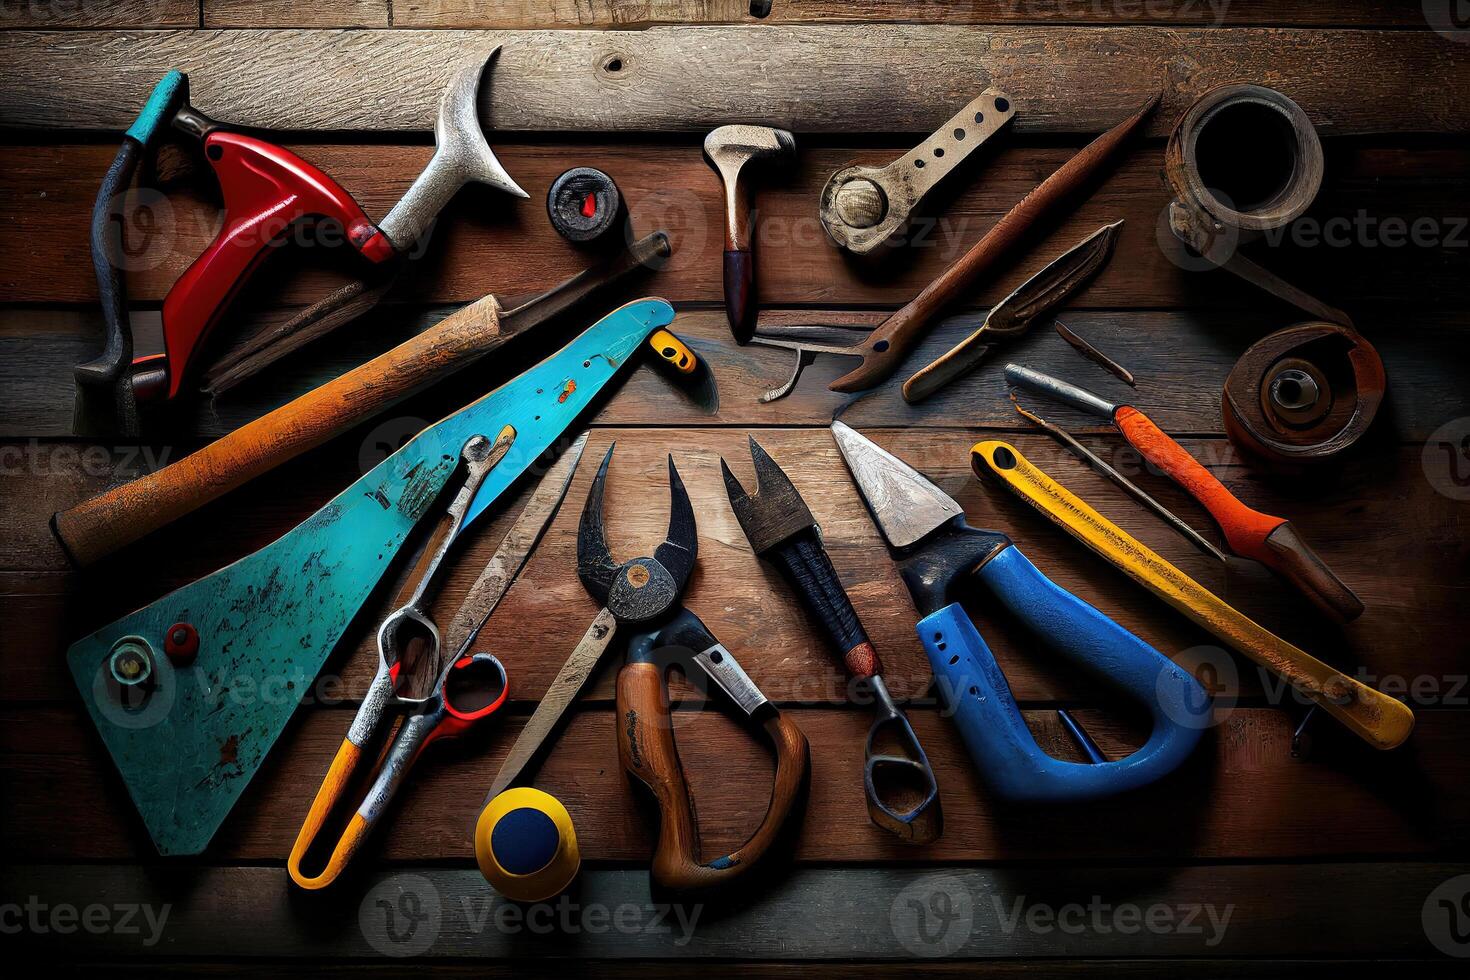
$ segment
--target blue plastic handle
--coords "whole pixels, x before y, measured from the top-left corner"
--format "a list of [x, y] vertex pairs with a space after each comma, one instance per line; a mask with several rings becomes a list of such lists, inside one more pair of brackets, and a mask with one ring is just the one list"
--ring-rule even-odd
[[181, 90], [186, 83], [186, 76], [178, 70], [171, 70], [157, 83], [138, 116], [125, 135], [143, 146], [148, 146], [162, 127], [167, 125]]
[[940, 699], [951, 713], [971, 756], [992, 790], [1009, 800], [1055, 802], [1090, 799], [1126, 791], [1150, 783], [1177, 768], [1193, 750], [1210, 719], [1210, 697], [1189, 673], [1090, 605], [1054, 584], [1012, 545], [985, 562], [975, 574], [1031, 631], [1047, 637], [1057, 650], [1149, 707], [1154, 727], [1146, 744], [1124, 759], [1093, 764], [1062, 761], [1047, 754], [1034, 742], [997, 661], [958, 602], [945, 607], [919, 621], [917, 629], [937, 680]]

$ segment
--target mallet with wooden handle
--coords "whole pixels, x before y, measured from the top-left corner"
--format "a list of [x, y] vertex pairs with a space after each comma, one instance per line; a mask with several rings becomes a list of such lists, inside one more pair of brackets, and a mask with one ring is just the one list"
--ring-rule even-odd
[[1278, 675], [1369, 744], [1379, 749], [1391, 749], [1406, 741], [1414, 725], [1414, 715], [1406, 705], [1355, 680], [1266, 630], [1108, 520], [1025, 458], [1017, 449], [1001, 441], [984, 441], [972, 447], [972, 465], [978, 477], [989, 472], [1046, 517], [1179, 612], [1257, 664]]
[[1254, 559], [1284, 577], [1323, 612], [1341, 624], [1359, 617], [1365, 606], [1306, 543], [1288, 520], [1253, 510], [1233, 495], [1221, 482], [1147, 416], [1132, 406], [1111, 403], [1087, 390], [1017, 364], [1007, 364], [1004, 375], [1010, 384], [1049, 396], [1075, 408], [1103, 418], [1114, 424], [1131, 446], [1200, 502], [1217, 522], [1234, 554]]
[[[666, 235], [660, 231], [643, 239], [605, 265], [582, 272], [541, 295], [505, 313], [497, 297], [488, 295], [389, 351], [249, 423], [179, 461], [54, 515], [51, 526], [71, 558], [80, 566], [89, 565], [206, 504], [229, 491], [324, 442], [400, 400], [488, 355], [516, 336], [537, 327], [599, 289], [672, 252]], [[691, 355], [665, 330], [649, 339], [661, 358], [679, 361]]]
[[1093, 141], [1024, 197], [967, 252], [932, 281], [917, 297], [878, 326], [863, 343], [850, 350], [864, 359], [857, 368], [828, 385], [831, 391], [852, 392], [873, 388], [889, 377], [920, 339], [927, 324], [978, 281], [979, 276], [1013, 248], [1027, 232], [1053, 208], [1084, 184], [1153, 110], [1160, 96], [1156, 95], [1130, 117]]

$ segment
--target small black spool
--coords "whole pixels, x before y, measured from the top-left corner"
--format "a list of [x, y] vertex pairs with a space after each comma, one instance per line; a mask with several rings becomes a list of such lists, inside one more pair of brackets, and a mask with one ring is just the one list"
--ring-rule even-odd
[[617, 226], [622, 212], [622, 198], [616, 185], [608, 175], [594, 168], [578, 167], [564, 172], [553, 182], [548, 193], [547, 208], [551, 224], [558, 233], [571, 242], [585, 244], [595, 242]]

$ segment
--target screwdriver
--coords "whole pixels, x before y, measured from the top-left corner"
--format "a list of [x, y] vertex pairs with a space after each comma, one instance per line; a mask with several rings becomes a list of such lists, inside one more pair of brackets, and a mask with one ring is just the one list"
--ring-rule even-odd
[[1286, 519], [1259, 512], [1245, 505], [1189, 453], [1142, 412], [1131, 406], [1111, 403], [1092, 392], [1033, 369], [1012, 363], [1005, 367], [1006, 380], [1014, 386], [1050, 396], [1069, 406], [1105, 418], [1116, 426], [1129, 444], [1199, 501], [1219, 525], [1233, 553], [1257, 560], [1292, 583], [1301, 593], [1337, 623], [1348, 623], [1363, 613], [1363, 603], [1321, 560]]

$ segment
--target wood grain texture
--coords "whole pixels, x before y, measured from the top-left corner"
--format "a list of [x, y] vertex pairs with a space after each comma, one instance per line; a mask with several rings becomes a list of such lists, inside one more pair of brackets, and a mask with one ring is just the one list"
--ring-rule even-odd
[[[871, 718], [862, 710], [793, 709], [789, 713], [811, 742], [811, 792], [792, 858], [799, 863], [900, 864], [913, 862], [1046, 861], [1074, 866], [1106, 861], [1269, 860], [1379, 856], [1418, 859], [1464, 853], [1470, 801], [1463, 744], [1470, 735], [1470, 711], [1427, 711], [1404, 750], [1381, 754], [1330, 727], [1319, 727], [1312, 758], [1290, 756], [1292, 713], [1237, 707], [1179, 770], [1144, 790], [1075, 808], [1008, 805], [985, 790], [953, 724], [936, 710], [910, 710], [910, 719], [934, 767], [945, 812], [944, 834], [923, 849], [900, 841], [868, 822], [862, 784], [863, 741]], [[151, 861], [152, 847], [80, 708], [0, 708], [0, 826], [15, 853], [36, 861]], [[395, 861], [473, 861], [470, 831], [495, 772], [526, 716], [516, 713], [472, 740], [445, 745], [421, 759], [379, 830], [353, 862], [360, 869]], [[654, 852], [656, 824], [619, 765], [613, 710], [579, 710], [551, 748], [534, 784], [563, 801], [574, 818], [584, 860], [647, 863]], [[285, 861], [318, 784], [351, 721], [351, 712], [316, 704], [302, 709], [216, 836], [205, 860], [221, 863]], [[674, 712], [679, 752], [694, 799], [706, 854], [728, 853], [748, 837], [761, 818], [771, 781], [771, 754], [726, 713], [684, 707]], [[1079, 709], [1074, 714], [1112, 759], [1140, 743], [1145, 734], [1099, 710]], [[1028, 710], [1024, 715], [1043, 750], [1065, 759], [1082, 759], [1052, 711]], [[747, 658], [745, 666], [760, 678], [770, 658]]]
[[[1132, 368], [1142, 381], [1136, 391], [1105, 377], [1044, 326], [1000, 349], [975, 370], [919, 405], [907, 405], [899, 395], [902, 371], [873, 393], [855, 398], [830, 391], [825, 386], [855, 363], [851, 358], [824, 356], [806, 370], [793, 394], [772, 405], [758, 404], [757, 397], [789, 376], [793, 355], [788, 351], [734, 344], [722, 310], [697, 309], [680, 312], [674, 327], [713, 370], [720, 395], [715, 411], [679, 392], [660, 371], [639, 367], [606, 401], [596, 419], [603, 425], [825, 425], [839, 412], [848, 424], [921, 427], [979, 425], [1023, 431], [1030, 427], [1009, 406], [1002, 370], [1008, 359], [1100, 388], [1110, 397], [1136, 402], [1171, 433], [1223, 434], [1218, 392], [1236, 359], [1255, 340], [1287, 319], [1268, 310], [1255, 313], [1203, 310], [1182, 312], [1066, 311], [1067, 321]], [[100, 349], [100, 315], [60, 310], [0, 309], [0, 431], [12, 437], [65, 437], [72, 431], [72, 367]], [[217, 437], [336, 377], [442, 319], [449, 309], [388, 305], [333, 336], [276, 364], [268, 376], [210, 403], [183, 406], [174, 430], [157, 435], [177, 456], [204, 439]], [[1459, 362], [1440, 353], [1462, 333], [1470, 315], [1458, 312], [1379, 320], [1375, 339], [1391, 377], [1390, 404], [1367, 437], [1366, 451], [1384, 441], [1422, 442], [1452, 419], [1470, 416], [1470, 394]], [[574, 316], [536, 341], [508, 347], [466, 377], [447, 380], [388, 416], [427, 423], [458, 409], [528, 365], [592, 321]], [[964, 338], [983, 318], [983, 311], [940, 321], [905, 364], [924, 364]], [[766, 319], [792, 323], [828, 321], [874, 327], [884, 312], [767, 310]], [[1107, 431], [1097, 420], [1031, 400], [1030, 407], [1067, 422], [1071, 431]], [[658, 290], [656, 277], [608, 295], [608, 306]], [[266, 326], [295, 311], [257, 310], [252, 318]], [[139, 344], [157, 342], [156, 322], [138, 329]], [[400, 438], [413, 432], [406, 420], [395, 427]], [[44, 454], [25, 445], [25, 455]], [[19, 463], [12, 448], [4, 458]]]
[[[1424, 20], [1414, 5], [1375, 0], [1329, 10], [1310, 0], [1231, 0], [1227, 3], [1198, 0], [1153, 0], [1145, 4], [1078, 2], [1051, 0], [1024, 3], [1013, 0], [972, 0], [968, 3], [945, 0], [867, 0], [859, 5], [841, 0], [778, 0], [763, 21], [749, 17], [749, 0], [501, 0], [493, 5], [467, 0], [395, 0], [394, 24], [404, 27], [477, 28], [594, 27], [631, 28], [663, 23], [798, 23], [895, 22], [932, 24], [1067, 23], [1133, 23], [1141, 26], [1249, 24], [1254, 25], [1392, 26], [1423, 28]], [[254, 26], [296, 26], [256, 15]], [[317, 6], [338, 7], [339, 0]], [[207, 9], [220, 0], [205, 0]], [[350, 10], [357, 0], [345, 0]]]
[[1470, 127], [1470, 105], [1456, 95], [1470, 85], [1470, 59], [1434, 32], [1189, 28], [995, 27], [854, 25], [799, 27], [657, 27], [642, 31], [377, 31], [10, 32], [0, 37], [0, 125], [57, 129], [124, 129], [159, 76], [172, 67], [192, 73], [192, 98], [213, 115], [240, 125], [287, 130], [421, 131], [431, 127], [440, 90], [465, 59], [502, 43], [491, 86], [488, 117], [497, 130], [701, 132], [730, 122], [757, 122], [805, 133], [928, 132], [989, 84], [1014, 94], [1021, 131], [1091, 133], [1105, 130], [1162, 87], [1165, 102], [1150, 124], [1152, 135], [1166, 134], [1176, 115], [1209, 87], [1243, 77], [1271, 79], [1330, 133], [1462, 131]]
[[[1184, 441], [1243, 501], [1289, 515], [1368, 605], [1368, 613], [1339, 635], [1264, 569], [1244, 564], [1225, 570], [1042, 436], [1016, 437], [1016, 447], [1124, 528], [1227, 601], [1312, 654], [1402, 697], [1409, 683], [1424, 677], [1426, 704], [1470, 693], [1455, 687], [1465, 668], [1466, 614], [1457, 586], [1470, 562], [1470, 513], [1426, 481], [1417, 446], [1344, 469], [1328, 491], [1267, 484], [1232, 462], [1220, 441]], [[615, 429], [594, 431], [587, 455], [595, 459], [615, 437], [620, 447], [606, 495], [614, 554], [641, 554], [662, 540], [667, 525], [664, 455], [673, 450], [698, 514], [702, 553], [685, 601], [739, 658], [781, 652], [749, 669], [768, 697], [784, 704], [850, 701], [850, 682], [777, 570], [755, 558], [726, 500], [717, 455], [727, 458], [741, 480], [749, 479], [745, 430], [731, 430]], [[59, 655], [66, 643], [272, 540], [302, 520], [360, 470], [359, 445], [332, 445], [258, 483], [253, 494], [225, 500], [88, 572], [59, 600], [52, 591], [16, 596], [21, 609], [65, 603], [64, 632], [35, 639], [48, 656], [14, 673], [7, 697], [18, 700], [69, 700], [75, 696]], [[920, 468], [965, 507], [973, 525], [1001, 529], [1058, 584], [1099, 608], [1167, 654], [1218, 677], [1206, 681], [1255, 700], [1279, 687], [1047, 522], [1004, 488], [977, 482], [969, 468], [968, 451], [980, 430], [867, 430], [876, 440]], [[920, 698], [930, 685], [930, 669], [915, 635], [913, 605], [825, 429], [760, 431], [761, 444], [781, 463], [820, 523], [834, 565], [884, 662], [887, 685], [900, 698]], [[577, 521], [594, 471], [585, 465], [576, 474], [565, 504], [482, 635], [515, 679], [516, 699], [538, 699], [598, 609], [574, 576]], [[1031, 703], [1099, 699], [1099, 688], [1063, 665], [978, 591], [968, 604], [1021, 701]], [[43, 509], [84, 488], [32, 479], [30, 491], [4, 510], [7, 567], [62, 569]], [[348, 631], [322, 677], [338, 698], [356, 699], [365, 691], [378, 661], [372, 634], [392, 604], [386, 587]], [[520, 508], [509, 503], [487, 526], [470, 530], [432, 608], [446, 622]], [[1204, 510], [1160, 476], [1128, 469], [1169, 507], [1213, 537]], [[606, 703], [613, 693], [607, 672], [591, 683], [586, 697]], [[1118, 442], [1088, 438], [1093, 450], [1111, 455]], [[1363, 527], [1382, 528], [1365, 547]], [[1111, 456], [1127, 469], [1129, 456]]]
[[[482, 188], [466, 189], [446, 210], [426, 253], [390, 296], [395, 300], [434, 303], [471, 301], [492, 290], [506, 296], [545, 289], [581, 269], [589, 257], [555, 234], [541, 204], [553, 180], [571, 165], [596, 166], [615, 178], [629, 206], [635, 233], [668, 230], [675, 253], [650, 286], [674, 302], [721, 302], [722, 225], [720, 179], [703, 160], [697, 141], [530, 145], [491, 137], [497, 156], [533, 198], [520, 204]], [[1351, 311], [1374, 342], [1409, 309], [1470, 309], [1470, 149], [1444, 142], [1411, 152], [1354, 140], [1327, 144], [1329, 175], [1323, 194], [1292, 235], [1248, 246], [1244, 252], [1299, 285]], [[881, 166], [903, 152], [903, 148], [802, 148], [786, 176], [767, 174], [759, 183], [757, 235], [761, 306], [905, 305], [1038, 183], [1075, 153], [1075, 147], [1025, 145], [1003, 140], [934, 192], [900, 241], [859, 260], [830, 244], [816, 215], [820, 190], [832, 173], [852, 162]], [[1161, 177], [1162, 146], [1136, 143], [1072, 211], [1046, 222], [960, 299], [962, 306], [992, 304], [1100, 225], [1125, 219], [1110, 266], [1071, 302], [1090, 307], [1270, 310], [1277, 319], [1300, 314], [1243, 285], [1232, 275], [1175, 264], [1183, 253], [1161, 224], [1170, 196]], [[97, 303], [86, 234], [98, 184], [115, 151], [111, 145], [0, 146], [0, 167], [8, 193], [0, 196], [0, 303]], [[145, 310], [155, 305], [218, 231], [219, 205], [212, 174], [185, 170], [174, 162], [159, 185], [167, 199], [143, 194], [127, 214], [128, 286], [134, 306]], [[353, 259], [308, 237], [266, 262], [217, 334], [237, 337], [262, 306], [310, 304], [362, 269]], [[431, 157], [429, 146], [353, 144], [292, 144], [290, 148], [334, 176], [376, 217], [384, 216]], [[1410, 239], [1403, 230], [1427, 221], [1428, 236]]]
[[394, 3], [389, 0], [315, 0], [305, 3], [294, 0], [202, 0], [203, 28], [386, 28], [391, 26]]
[[197, 0], [48, 0], [20, 0], [0, 5], [0, 30], [33, 29], [161, 28], [196, 27], [199, 22], [200, 6]]
[[[504, 907], [473, 869], [447, 868], [378, 873], [364, 879], [336, 910], [291, 900], [277, 868], [153, 869], [27, 865], [5, 870], [0, 880], [11, 894], [44, 896], [46, 906], [86, 907], [99, 898], [172, 911], [155, 949], [142, 949], [146, 927], [125, 935], [115, 928], [26, 934], [14, 944], [27, 950], [125, 958], [140, 951], [153, 957], [375, 957], [392, 944], [381, 930], [387, 920], [375, 904], [357, 917], [358, 901], [391, 900], [408, 891], [432, 899], [437, 930], [415, 969], [423, 970], [448, 957], [508, 957], [564, 961], [567, 957], [680, 960], [687, 976], [695, 958], [913, 961], [916, 947], [935, 959], [947, 949], [925, 941], [904, 912], [908, 898], [921, 901], [943, 890], [967, 915], [952, 924], [950, 959], [969, 960], [967, 976], [983, 975], [993, 957], [1132, 957], [1263, 956], [1428, 957], [1436, 954], [1424, 931], [1422, 908], [1426, 894], [1467, 868], [1462, 862], [1399, 865], [1377, 862], [1282, 867], [1249, 864], [1235, 867], [958, 869], [940, 876], [919, 867], [896, 873], [875, 869], [810, 869], [774, 884], [751, 906], [662, 909], [653, 908], [642, 870], [590, 870], [566, 920], [557, 905], [503, 919]], [[598, 921], [584, 918], [594, 906], [604, 913]], [[1333, 931], [1312, 926], [1322, 920], [1338, 924]], [[926, 974], [903, 963], [905, 976]], [[1124, 904], [1135, 914], [1116, 917]]]

